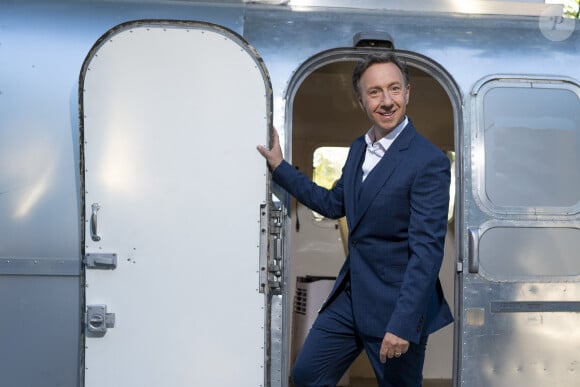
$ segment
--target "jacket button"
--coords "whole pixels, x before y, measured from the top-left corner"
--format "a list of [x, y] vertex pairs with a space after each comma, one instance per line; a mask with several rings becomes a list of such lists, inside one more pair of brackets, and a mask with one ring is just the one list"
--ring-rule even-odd
[[353, 245], [353, 246], [357, 244], [357, 241], [355, 240], [350, 243]]

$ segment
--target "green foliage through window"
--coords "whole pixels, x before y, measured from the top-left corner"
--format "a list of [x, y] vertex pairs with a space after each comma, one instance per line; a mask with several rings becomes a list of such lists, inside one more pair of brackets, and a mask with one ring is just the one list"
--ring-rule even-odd
[[564, 15], [568, 17], [575, 18], [577, 19], [580, 18], [580, 0], [573, 0], [565, 2]]
[[313, 155], [313, 181], [319, 185], [329, 189], [333, 187], [334, 183], [340, 178], [344, 164], [348, 155], [349, 147], [321, 147], [316, 149]]
[[563, 16], [571, 18], [576, 18], [576, 19], [580, 18], [580, 0], [547, 0], [546, 3], [549, 4], [562, 4], [564, 7], [563, 12]]

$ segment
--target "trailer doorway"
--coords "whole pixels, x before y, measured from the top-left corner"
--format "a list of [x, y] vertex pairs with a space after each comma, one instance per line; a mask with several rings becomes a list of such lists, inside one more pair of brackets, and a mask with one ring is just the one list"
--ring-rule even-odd
[[[328, 53], [307, 63], [298, 71], [293, 84], [289, 87], [287, 111], [287, 158], [292, 160], [293, 165], [312, 178], [315, 170], [314, 164], [319, 161], [317, 153], [322, 149], [334, 148], [340, 153], [347, 149], [355, 138], [365, 133], [370, 126], [368, 119], [355, 101], [351, 85], [351, 76], [356, 60], [365, 53], [358, 51]], [[293, 309], [290, 319], [290, 369], [306, 332], [304, 312], [318, 308], [304, 306], [305, 297], [309, 303], [320, 303], [325, 295], [304, 292], [304, 283], [317, 280], [328, 281], [336, 276], [347, 254], [343, 244], [346, 237], [340, 221], [322, 218], [292, 198], [290, 205], [289, 255], [288, 292], [289, 307]], [[454, 161], [456, 156], [455, 129], [458, 125], [459, 94], [443, 71], [415, 56], [401, 53], [407, 63], [412, 86], [408, 114], [419, 132], [435, 144]], [[450, 325], [430, 336], [424, 370], [425, 387], [451, 387], [454, 373], [454, 326]], [[455, 174], [452, 178], [452, 201], [445, 248], [445, 256], [440, 275], [445, 294], [451, 308], [455, 310], [455, 273], [456, 251], [454, 206], [455, 192]], [[364, 352], [355, 362], [339, 385], [354, 387], [375, 386], [374, 374]], [[317, 292], [326, 292], [328, 285], [313, 286]], [[456, 161], [451, 164], [454, 173]]]

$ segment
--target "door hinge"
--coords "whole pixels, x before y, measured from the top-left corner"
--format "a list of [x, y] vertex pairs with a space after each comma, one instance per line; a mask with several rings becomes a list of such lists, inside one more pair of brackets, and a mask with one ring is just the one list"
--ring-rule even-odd
[[268, 210], [267, 205], [264, 203], [260, 205], [260, 222], [259, 255], [259, 289], [260, 293], [264, 293], [268, 280], [268, 273], [267, 269], [268, 263]]
[[108, 328], [114, 328], [115, 324], [115, 313], [107, 313], [107, 305], [88, 305], [85, 317], [86, 336], [91, 337], [103, 337], [106, 333]]
[[270, 211], [270, 260], [268, 264], [268, 284], [270, 291], [274, 294], [281, 294], [282, 288], [283, 256], [283, 227], [284, 211], [283, 206], [279, 208], [275, 208]]

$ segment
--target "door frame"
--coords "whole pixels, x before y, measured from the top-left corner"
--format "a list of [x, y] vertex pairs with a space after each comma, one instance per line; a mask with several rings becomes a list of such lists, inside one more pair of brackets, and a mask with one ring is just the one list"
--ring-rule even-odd
[[[454, 260], [456, 269], [454, 279], [455, 322], [453, 330], [453, 368], [452, 375], [454, 386], [458, 378], [459, 362], [461, 358], [461, 323], [462, 309], [461, 305], [462, 295], [462, 258], [464, 254], [464, 238], [462, 234], [463, 212], [463, 190], [464, 172], [463, 168], [464, 132], [464, 110], [463, 95], [460, 88], [449, 72], [437, 63], [423, 55], [409, 51], [375, 47], [371, 48], [350, 47], [327, 50], [309, 58], [295, 70], [284, 93], [286, 102], [285, 107], [284, 153], [287, 161], [291, 163], [292, 151], [293, 103], [300, 86], [311, 73], [320, 68], [335, 62], [348, 61], [355, 61], [371, 53], [384, 52], [392, 52], [405, 61], [408, 66], [423, 71], [435, 79], [446, 93], [452, 106], [454, 126], [454, 146], [456, 154], [455, 163], [455, 203], [454, 216], [455, 244], [454, 248], [455, 254]], [[290, 268], [291, 234], [291, 221], [288, 216], [285, 225], [285, 249], [284, 263], [285, 267]], [[284, 318], [284, 324], [286, 328], [283, 334], [286, 349], [291, 341], [290, 323], [291, 313], [287, 312]], [[284, 310], [290, 311], [292, 296], [287, 285], [285, 292], [285, 299]], [[291, 208], [289, 195], [285, 195], [283, 199], [287, 208]], [[290, 283], [290, 270], [286, 270], [286, 284]], [[286, 381], [289, 375], [288, 364], [284, 364]]]

